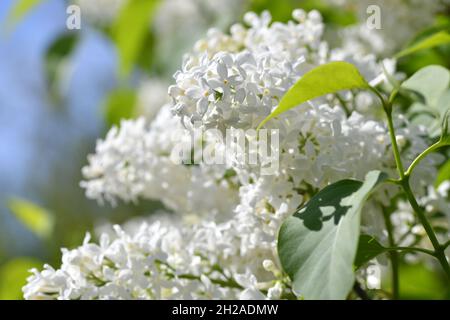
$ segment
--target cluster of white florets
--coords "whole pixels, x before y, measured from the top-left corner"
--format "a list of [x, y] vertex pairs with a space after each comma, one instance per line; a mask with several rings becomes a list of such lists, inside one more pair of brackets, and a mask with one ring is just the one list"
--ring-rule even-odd
[[[192, 122], [201, 121], [207, 126], [222, 129], [231, 127], [242, 128], [255, 127], [278, 103], [286, 91], [311, 67], [325, 61], [327, 52], [325, 45], [321, 40], [323, 25], [319, 13], [314, 11], [307, 15], [298, 10], [293, 15], [297, 21], [286, 24], [276, 23], [271, 24], [271, 17], [266, 11], [260, 18], [252, 13], [245, 14], [244, 20], [251, 26], [247, 29], [240, 25], [236, 25], [231, 28], [231, 36], [224, 35], [217, 31], [210, 33], [203, 45], [199, 44], [193, 53], [186, 55], [181, 70], [175, 74], [176, 84], [168, 89], [174, 101], [173, 111], [178, 115]], [[217, 43], [223, 44], [217, 47]]]
[[[24, 290], [26, 299], [55, 298], [64, 299], [171, 298], [261, 298], [278, 299], [290, 294], [289, 281], [281, 270], [277, 257], [277, 233], [282, 221], [324, 186], [345, 178], [362, 179], [368, 171], [376, 169], [394, 173], [395, 163], [390, 153], [390, 140], [384, 123], [354, 110], [349, 116], [341, 106], [329, 105], [326, 99], [302, 105], [271, 121], [266, 126], [280, 131], [279, 168], [271, 175], [263, 175], [257, 166], [197, 165], [175, 164], [171, 158], [173, 148], [189, 136], [190, 125], [195, 121], [205, 128], [253, 128], [274, 109], [285, 92], [308, 70], [331, 59], [333, 55], [321, 38], [323, 27], [319, 13], [296, 10], [293, 15], [295, 21], [284, 24], [272, 23], [268, 12], [259, 17], [251, 13], [244, 16], [249, 28], [235, 24], [228, 35], [213, 29], [186, 57], [181, 70], [175, 74], [176, 84], [168, 89], [175, 103], [163, 107], [153, 122], [145, 119], [123, 121], [120, 127], [112, 128], [104, 140], [98, 142], [95, 154], [89, 157], [89, 164], [82, 170], [86, 180], [82, 183], [88, 197], [101, 201], [105, 199], [114, 204], [117, 200], [160, 199], [167, 208], [175, 212], [171, 216], [159, 215], [131, 230], [116, 228], [116, 236], [101, 235], [99, 245], [87, 241], [77, 249], [63, 251], [63, 264], [57, 271], [47, 265], [42, 272], [35, 270]], [[407, 164], [426, 146], [422, 129], [408, 129], [403, 119], [397, 118], [398, 140], [403, 158]], [[412, 178], [418, 191], [431, 183], [439, 157], [426, 158]], [[360, 68], [375, 80], [381, 72], [373, 57], [356, 57], [347, 53], [340, 56], [361, 63]], [[371, 210], [365, 210], [366, 221], [382, 215], [377, 211], [385, 199], [380, 191]], [[395, 194], [398, 190], [394, 187], [384, 189], [383, 193]], [[444, 197], [437, 194], [433, 203], [440, 203]]]
[[170, 114], [169, 106], [164, 106], [155, 119], [149, 126], [143, 117], [136, 120], [123, 120], [120, 127], [113, 127], [108, 133], [105, 140], [98, 141], [95, 154], [89, 156], [89, 165], [83, 168], [83, 175], [88, 180], [81, 182], [81, 186], [86, 189], [86, 194], [88, 198], [96, 199], [101, 203], [106, 200], [115, 205], [118, 199], [127, 202], [135, 202], [139, 199], [158, 199], [170, 210], [187, 214], [193, 213], [200, 214], [230, 213], [237, 202], [237, 189], [233, 185], [232, 179], [226, 179], [227, 168], [223, 166], [185, 166], [177, 164], [172, 157], [173, 148], [178, 145], [191, 142], [186, 140], [190, 135], [177, 119]]

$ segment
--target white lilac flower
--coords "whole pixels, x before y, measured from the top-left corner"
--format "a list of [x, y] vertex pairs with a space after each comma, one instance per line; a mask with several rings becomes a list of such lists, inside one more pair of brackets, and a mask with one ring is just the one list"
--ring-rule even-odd
[[[289, 283], [282, 271], [277, 256], [277, 233], [283, 220], [323, 187], [345, 178], [362, 179], [368, 171], [378, 169], [395, 176], [395, 162], [391, 153], [389, 135], [384, 123], [364, 113], [353, 112], [349, 114], [340, 106], [329, 105], [326, 99], [302, 105], [267, 123], [267, 128], [280, 130], [279, 167], [272, 175], [263, 175], [259, 165], [231, 162], [232, 168], [225, 165], [186, 165], [173, 163], [170, 155], [190, 134], [191, 123], [198, 120], [204, 128], [230, 129], [235, 128], [252, 129], [275, 107], [285, 91], [309, 69], [330, 60], [334, 54], [321, 39], [323, 25], [317, 12], [294, 11], [295, 22], [270, 24], [270, 17], [266, 12], [260, 17], [250, 13], [244, 17], [250, 28], [239, 25], [232, 27], [230, 36], [214, 30], [198, 43], [175, 76], [176, 84], [168, 89], [175, 104], [163, 107], [154, 121], [149, 124], [143, 119], [123, 121], [120, 127], [111, 129], [104, 141], [98, 142], [95, 154], [89, 156], [89, 165], [82, 170], [86, 180], [82, 184], [89, 198], [114, 202], [118, 200], [159, 199], [175, 214], [155, 217], [138, 225], [138, 229], [127, 231], [117, 228], [115, 237], [102, 234], [99, 245], [87, 241], [76, 250], [64, 250], [62, 267], [56, 271], [48, 267], [42, 272], [35, 271], [24, 290], [26, 298], [98, 298], [102, 299], [133, 298], [280, 298], [289, 293]], [[413, 128], [399, 115], [395, 119], [402, 158], [407, 166], [426, 146], [424, 127]], [[363, 228], [376, 233], [382, 217], [379, 207], [389, 205], [388, 200], [398, 194], [398, 188], [391, 186], [380, 190], [364, 211]], [[411, 178], [414, 189], [423, 197], [427, 196], [425, 187], [432, 184], [440, 157], [434, 154], [423, 161]], [[344, 53], [340, 57], [356, 62], [366, 75], [379, 76], [374, 58]], [[399, 214], [395, 225], [404, 223], [410, 216]], [[429, 192], [435, 207], [441, 204], [433, 193]], [[201, 219], [185, 219], [194, 214]]]
[[[243, 252], [240, 243], [240, 230], [238, 224], [232, 221], [221, 224], [210, 222], [203, 222], [194, 227], [181, 224], [167, 215], [160, 217], [154, 217], [152, 222], [142, 224], [139, 229], [132, 233], [127, 233], [117, 226], [115, 236], [101, 235], [99, 244], [91, 243], [88, 235], [82, 246], [73, 250], [63, 250], [62, 266], [58, 271], [48, 266], [41, 272], [34, 270], [24, 289], [25, 298], [30, 299], [201, 299], [234, 299], [247, 297], [242, 294], [251, 292], [253, 296], [264, 297], [260, 290], [272, 288], [271, 296], [280, 295], [283, 287], [271, 282], [273, 276], [262, 268], [262, 252]], [[266, 278], [269, 282], [264, 287], [255, 278]], [[259, 262], [259, 268], [250, 269]]]
[[[367, 55], [343, 49], [329, 49], [327, 43], [322, 38], [324, 27], [320, 14], [315, 10], [307, 14], [301, 10], [295, 10], [293, 14], [294, 21], [284, 24], [271, 21], [270, 13], [264, 12], [260, 17], [252, 13], [248, 13], [243, 17], [250, 28], [237, 24], [230, 28], [230, 34], [225, 34], [217, 30], [211, 30], [205, 39], [198, 41], [192, 52], [186, 55], [181, 69], [174, 74], [176, 84], [169, 88], [169, 93], [174, 100], [173, 112], [182, 117], [185, 124], [201, 121], [206, 128], [213, 127], [223, 130], [230, 127], [239, 128], [255, 128], [278, 104], [283, 95], [305, 73], [314, 67], [329, 61], [347, 61], [356, 65], [367, 80], [376, 85], [384, 81], [381, 63], [377, 60], [375, 55]], [[395, 62], [386, 60], [382, 62], [390, 73], [395, 73]], [[355, 109], [353, 100], [360, 96], [347, 93], [347, 99], [352, 110]], [[366, 106], [375, 104], [376, 100], [369, 95], [370, 99], [366, 102]]]
[[178, 119], [174, 118], [166, 105], [160, 112], [154, 121], [149, 126], [143, 117], [136, 120], [124, 120], [119, 127], [113, 127], [108, 133], [105, 139], [97, 142], [96, 153], [89, 156], [89, 165], [83, 168], [83, 174], [86, 180], [80, 183], [85, 190], [88, 198], [96, 199], [101, 203], [106, 200], [115, 205], [118, 198], [126, 202], [136, 202], [139, 198], [159, 200], [169, 209], [186, 214], [216, 213], [229, 214], [237, 202], [237, 189], [226, 177], [227, 170], [224, 166], [188, 165], [180, 165], [174, 162], [171, 157], [174, 146], [189, 142], [191, 135], [182, 126]]
[[[285, 24], [277, 23], [270, 24], [272, 19], [267, 11], [260, 16], [248, 12], [243, 19], [251, 26], [247, 29], [240, 25], [236, 25], [231, 28], [231, 35], [227, 36], [217, 31], [209, 33], [207, 39], [197, 44], [193, 52], [185, 57], [182, 68], [175, 75], [176, 84], [168, 89], [174, 101], [173, 112], [192, 122], [202, 121], [205, 126], [223, 129], [228, 127], [243, 128], [255, 127], [276, 106], [283, 95], [305, 72], [325, 59], [326, 47], [321, 41], [323, 26], [320, 15], [314, 11], [303, 17], [296, 11], [295, 17], [302, 20]], [[214, 51], [214, 47], [210, 43], [221, 43], [220, 51]]]

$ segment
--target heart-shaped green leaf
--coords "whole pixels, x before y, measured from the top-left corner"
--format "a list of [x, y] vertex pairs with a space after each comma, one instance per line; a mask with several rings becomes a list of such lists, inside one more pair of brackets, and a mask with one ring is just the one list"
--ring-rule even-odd
[[307, 204], [291, 217], [284, 222], [279, 232], [278, 245], [278, 251], [281, 263], [285, 272], [291, 277], [294, 292], [306, 299], [345, 299], [352, 287], [354, 282], [353, 264], [355, 259], [359, 235], [361, 209], [372, 191], [382, 182], [386, 179], [386, 175], [377, 171], [368, 172], [364, 183], [356, 180], [343, 180], [326, 187], [313, 197]]
[[310, 100], [329, 94], [344, 90], [359, 89], [366, 89], [370, 87], [366, 81], [355, 66], [346, 62], [338, 61], [322, 65], [306, 73], [283, 97], [278, 106], [258, 127], [259, 129], [269, 120], [285, 112]]
[[387, 249], [378, 242], [373, 236], [367, 235], [360, 235], [359, 239], [357, 252], [354, 263], [356, 269], [360, 268], [363, 265], [379, 255], [387, 251]]

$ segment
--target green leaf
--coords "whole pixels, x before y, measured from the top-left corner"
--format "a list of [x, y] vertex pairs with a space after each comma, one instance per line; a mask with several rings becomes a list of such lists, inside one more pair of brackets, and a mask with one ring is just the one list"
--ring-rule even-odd
[[363, 205], [371, 193], [386, 177], [382, 172], [373, 171], [368, 173], [364, 182], [352, 180], [343, 180], [326, 187], [314, 196], [307, 204], [291, 217], [284, 222], [280, 230], [278, 240], [278, 251], [282, 267], [292, 280], [294, 292], [306, 299], [345, 299], [352, 287], [354, 282], [353, 264], [355, 259], [358, 242], [360, 223], [360, 216]]
[[450, 35], [448, 32], [442, 31], [437, 33], [436, 33], [416, 43], [402, 51], [395, 56], [397, 59], [400, 58], [404, 57], [422, 50], [433, 48], [441, 45], [450, 43]]
[[354, 263], [356, 269], [360, 268], [363, 265], [379, 255], [387, 251], [387, 249], [380, 244], [373, 236], [367, 235], [361, 235], [359, 238], [358, 247]]
[[448, 90], [450, 82], [450, 72], [446, 68], [439, 66], [435, 65], [431, 65], [421, 69], [408, 79], [402, 83], [401, 88], [413, 91], [418, 93], [423, 96], [428, 106], [436, 107], [441, 96]]
[[61, 34], [55, 41], [54, 40], [47, 49], [45, 55], [45, 71], [50, 101], [59, 106], [63, 105], [60, 84], [66, 79], [61, 79], [67, 74], [60, 71], [64, 64], [70, 57], [76, 47], [79, 40], [79, 33], [75, 32], [69, 32]]
[[37, 235], [42, 238], [48, 238], [51, 234], [53, 230], [54, 224], [54, 218], [52, 214], [47, 210], [33, 203], [26, 200], [17, 198], [9, 199], [8, 206], [10, 210], [21, 223], [25, 226], [31, 231]]
[[135, 113], [135, 108], [137, 100], [136, 92], [130, 89], [118, 89], [118, 90], [111, 92], [107, 98], [104, 107], [105, 119], [108, 126], [116, 125], [120, 123], [121, 119], [128, 119], [133, 117]]
[[439, 187], [439, 185], [443, 182], [447, 180], [450, 180], [450, 160], [449, 160], [439, 169], [438, 174], [435, 183], [435, 187]]
[[439, 112], [441, 115], [445, 115], [445, 114], [450, 108], [450, 89], [449, 89], [441, 95], [437, 103], [436, 108]]
[[150, 30], [150, 25], [159, 3], [159, 0], [128, 0], [128, 1], [121, 11], [113, 27], [113, 35], [117, 45], [119, 56], [119, 72], [121, 76], [126, 76], [131, 70], [136, 60], [139, 56], [140, 51], [145, 42], [146, 35]]
[[0, 268], [0, 300], [18, 300], [23, 298], [22, 288], [26, 284], [26, 280], [30, 275], [29, 270], [33, 268], [41, 268], [43, 263], [36, 259], [23, 257], [25, 258], [18, 258], [11, 260], [4, 264]]
[[306, 73], [284, 96], [277, 107], [258, 127], [262, 127], [267, 121], [287, 111], [308, 101], [322, 96], [328, 94], [344, 90], [359, 89], [368, 89], [370, 86], [362, 76], [354, 65], [346, 62], [332, 62], [320, 66]]

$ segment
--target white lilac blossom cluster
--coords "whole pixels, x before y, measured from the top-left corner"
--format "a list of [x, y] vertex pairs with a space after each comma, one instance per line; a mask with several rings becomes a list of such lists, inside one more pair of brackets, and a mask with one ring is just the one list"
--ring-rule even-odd
[[177, 118], [173, 117], [167, 105], [161, 109], [155, 120], [149, 126], [143, 117], [136, 120], [123, 120], [120, 127], [113, 127], [108, 133], [105, 140], [98, 142], [95, 154], [89, 156], [89, 166], [83, 167], [83, 174], [87, 181], [81, 182], [81, 186], [85, 188], [87, 197], [96, 199], [101, 203], [106, 199], [115, 206], [117, 198], [127, 202], [135, 202], [139, 199], [158, 199], [168, 208], [176, 212], [204, 214], [231, 212], [237, 202], [237, 189], [232, 187], [233, 183], [232, 179], [226, 179], [227, 169], [222, 166], [186, 166], [175, 164], [171, 156], [174, 146], [181, 143], [190, 136]]
[[[209, 32], [206, 38], [197, 42], [192, 53], [185, 56], [182, 68], [175, 75], [176, 84], [168, 89], [174, 101], [173, 111], [185, 121], [192, 122], [200, 121], [207, 127], [223, 129], [231, 127], [238, 128], [253, 128], [269, 114], [287, 91], [302, 75], [316, 66], [328, 61], [347, 61], [356, 65], [363, 75], [375, 85], [383, 80], [382, 67], [374, 55], [363, 55], [339, 48], [330, 50], [327, 43], [323, 41], [324, 26], [320, 13], [314, 10], [307, 14], [301, 10], [294, 10], [293, 15], [294, 20], [287, 23], [271, 23], [271, 17], [266, 11], [260, 18], [253, 13], [245, 14], [244, 21], [251, 27], [247, 29], [240, 24], [232, 25], [230, 36], [214, 29]], [[386, 59], [383, 64], [388, 71], [393, 72], [395, 68], [395, 62]], [[370, 95], [364, 95], [367, 101], [364, 105], [372, 105], [375, 99]], [[352, 107], [353, 97], [352, 93], [347, 93], [348, 105]]]
[[[198, 224], [189, 228], [180, 226], [176, 219], [166, 214], [154, 217], [153, 222], [144, 223], [130, 233], [126, 233], [119, 227], [115, 226], [115, 235], [102, 234], [98, 245], [91, 242], [88, 234], [82, 246], [73, 250], [63, 250], [63, 260], [61, 268], [57, 271], [47, 265], [42, 272], [35, 272], [24, 289], [26, 299], [182, 299], [236, 298], [242, 295], [260, 293], [254, 289], [244, 289], [249, 281], [256, 286], [256, 281], [251, 282], [252, 276], [246, 270], [252, 268], [252, 260], [240, 259], [241, 253], [239, 247], [233, 244], [240, 230], [238, 224], [231, 221], [223, 224], [217, 225], [212, 222]], [[281, 293], [280, 285], [274, 284], [271, 288], [268, 283], [268, 289], [275, 298], [279, 298]], [[268, 280], [273, 268], [269, 267], [267, 272], [261, 266], [260, 275], [264, 273]], [[231, 269], [223, 269], [222, 266], [229, 266]]]
[[[260, 16], [246, 13], [245, 20], [250, 26], [233, 25], [229, 35], [212, 29], [185, 58], [182, 68], [175, 75], [175, 84], [168, 89], [174, 102], [164, 106], [154, 120], [141, 119], [124, 121], [108, 133], [105, 139], [97, 143], [96, 154], [89, 156], [89, 164], [82, 170], [86, 180], [82, 182], [88, 197], [115, 204], [117, 200], [159, 199], [173, 213], [159, 214], [131, 229], [116, 227], [114, 236], [107, 232], [101, 234], [99, 244], [92, 243], [88, 237], [80, 248], [63, 251], [62, 265], [58, 270], [46, 265], [43, 271], [34, 270], [23, 290], [27, 299], [146, 299], [206, 298], [277, 299], [292, 296], [289, 279], [282, 271], [277, 256], [277, 233], [282, 221], [324, 186], [345, 178], [362, 179], [368, 171], [376, 169], [394, 173], [395, 163], [390, 153], [390, 142], [387, 130], [382, 121], [356, 111], [348, 113], [339, 105], [330, 105], [327, 99], [302, 105], [270, 122], [266, 126], [280, 131], [279, 169], [271, 175], [262, 175], [258, 166], [194, 165], [175, 164], [171, 159], [173, 148], [187, 137], [192, 123], [197, 121], [202, 127], [223, 130], [230, 128], [252, 129], [276, 107], [280, 98], [307, 70], [333, 59], [336, 52], [341, 52], [340, 56], [356, 63], [368, 79], [380, 79], [381, 70], [373, 56], [367, 57], [330, 49], [322, 40], [323, 24], [319, 13], [294, 10], [292, 22], [273, 24], [267, 11]], [[426, 191], [441, 159], [437, 154], [424, 160], [412, 177], [412, 184], [430, 209], [448, 211], [446, 188]], [[402, 117], [396, 116], [397, 140], [405, 163], [410, 163], [427, 145], [424, 128], [412, 128]], [[386, 206], [399, 190], [393, 186], [381, 189], [364, 211], [365, 229], [380, 225], [381, 207]], [[399, 207], [396, 224], [398, 230], [411, 217], [403, 212], [411, 212], [411, 208]], [[376, 232], [385, 233], [381, 226]]]
[[186, 56], [181, 70], [175, 74], [176, 84], [169, 88], [169, 92], [174, 100], [174, 112], [183, 118], [188, 118], [189, 122], [201, 121], [207, 126], [222, 129], [229, 127], [245, 128], [254, 126], [266, 117], [284, 94], [306, 71], [326, 60], [327, 51], [326, 44], [321, 41], [323, 30], [320, 14], [314, 10], [307, 17], [303, 11], [296, 10], [293, 15], [296, 22], [270, 24], [271, 20], [270, 14], [266, 12], [259, 17], [252, 13], [245, 14], [244, 19], [251, 27], [247, 29], [238, 24], [231, 27], [231, 36], [222, 34], [216, 30], [210, 32], [206, 40], [200, 41], [192, 54]]
[[[342, 32], [343, 46], [354, 51], [366, 53], [373, 53], [383, 56], [388, 56], [403, 48], [416, 34], [432, 24], [435, 16], [439, 12], [444, 9], [449, 2], [445, 0], [426, 0], [428, 1], [417, 0], [327, 0], [328, 3], [338, 6], [344, 6], [354, 11], [359, 22], [359, 24], [344, 28]], [[368, 28], [367, 20], [376, 12], [367, 9], [376, 5], [380, 11], [380, 29]]]

